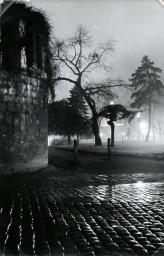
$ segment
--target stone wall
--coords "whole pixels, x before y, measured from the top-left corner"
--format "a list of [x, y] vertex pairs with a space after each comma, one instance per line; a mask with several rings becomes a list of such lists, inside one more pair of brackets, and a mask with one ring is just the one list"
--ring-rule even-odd
[[46, 167], [48, 163], [47, 130], [47, 93], [44, 78], [39, 78], [39, 76], [29, 76], [25, 73], [20, 75], [16, 74], [9, 74], [6, 72], [1, 72], [0, 81], [0, 173], [6, 174], [10, 173], [27, 171], [39, 169]]

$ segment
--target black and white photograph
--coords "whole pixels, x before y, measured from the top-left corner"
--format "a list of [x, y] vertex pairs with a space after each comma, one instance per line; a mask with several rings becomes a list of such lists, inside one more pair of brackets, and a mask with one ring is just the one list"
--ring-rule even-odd
[[8, 0], [0, 0], [0, 256], [164, 256], [164, 0]]

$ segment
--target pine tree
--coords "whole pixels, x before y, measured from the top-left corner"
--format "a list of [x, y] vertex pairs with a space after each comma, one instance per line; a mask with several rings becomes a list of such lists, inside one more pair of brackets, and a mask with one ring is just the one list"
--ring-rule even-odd
[[71, 113], [70, 118], [72, 121], [73, 128], [76, 132], [77, 138], [78, 141], [79, 139], [79, 134], [85, 134], [89, 132], [90, 130], [90, 124], [88, 118], [88, 108], [85, 101], [83, 97], [80, 93], [78, 88], [75, 85], [70, 91], [70, 96], [68, 99], [70, 110], [71, 108], [70, 115]]
[[[69, 136], [68, 137], [68, 144], [72, 143], [71, 142], [71, 136], [73, 135], [77, 135], [77, 140], [80, 134], [90, 134], [91, 132], [91, 128], [90, 123], [87, 117], [87, 108], [84, 104], [82, 107], [82, 102], [80, 104], [80, 99], [78, 102], [77, 100], [77, 105], [81, 106], [81, 109], [79, 110], [74, 102], [71, 97], [70, 101], [67, 99], [62, 99], [64, 100], [54, 102], [48, 105], [48, 117], [49, 115], [48, 124], [49, 134], [54, 133], [61, 135]], [[72, 102], [72, 105], [69, 103]]]
[[145, 141], [149, 141], [150, 129], [151, 131], [152, 123], [152, 117], [153, 105], [157, 104], [157, 101], [155, 100], [161, 93], [164, 88], [162, 83], [160, 79], [159, 73], [161, 73], [161, 69], [157, 67], [154, 66], [154, 62], [150, 61], [150, 60], [147, 55], [142, 58], [141, 64], [142, 63], [140, 67], [132, 74], [132, 78], [129, 80], [131, 81], [131, 85], [134, 89], [134, 91], [132, 94], [131, 98], [134, 98], [134, 102], [131, 105], [132, 108], [143, 109], [147, 110], [148, 112], [148, 129]]
[[88, 113], [88, 108], [85, 101], [78, 88], [74, 86], [70, 91], [70, 98], [68, 98], [69, 102], [69, 105], [81, 115], [82, 117], [87, 119]]

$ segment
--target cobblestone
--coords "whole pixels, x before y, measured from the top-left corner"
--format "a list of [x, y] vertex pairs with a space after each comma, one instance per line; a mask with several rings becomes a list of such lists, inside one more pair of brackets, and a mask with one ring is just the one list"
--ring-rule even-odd
[[1, 180], [0, 189], [0, 245], [1, 255], [84, 255], [116, 255], [152, 255], [164, 244], [164, 203], [163, 199], [164, 193], [164, 175], [135, 174], [130, 177], [127, 175], [112, 176], [100, 175], [80, 175], [54, 178], [53, 176], [47, 177], [27, 179], [21, 177], [17, 180], [16, 178]]

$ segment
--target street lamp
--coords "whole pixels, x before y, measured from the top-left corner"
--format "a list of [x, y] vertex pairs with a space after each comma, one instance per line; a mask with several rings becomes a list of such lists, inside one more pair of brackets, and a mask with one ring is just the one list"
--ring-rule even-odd
[[136, 118], [140, 118], [141, 113], [139, 113], [141, 112], [137, 113]]

